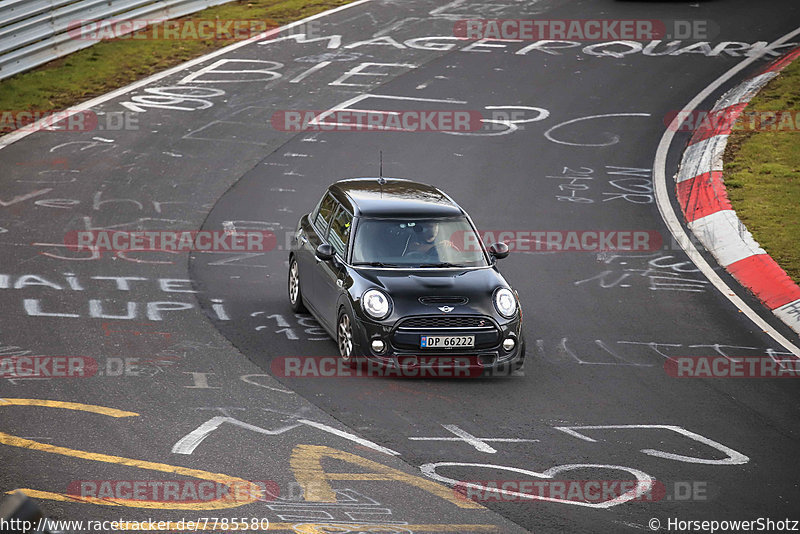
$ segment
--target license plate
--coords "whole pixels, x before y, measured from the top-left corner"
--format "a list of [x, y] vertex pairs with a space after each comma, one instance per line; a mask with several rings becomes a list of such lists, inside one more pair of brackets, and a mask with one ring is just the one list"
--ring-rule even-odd
[[474, 347], [474, 336], [421, 336], [420, 347], [423, 348], [470, 348]]

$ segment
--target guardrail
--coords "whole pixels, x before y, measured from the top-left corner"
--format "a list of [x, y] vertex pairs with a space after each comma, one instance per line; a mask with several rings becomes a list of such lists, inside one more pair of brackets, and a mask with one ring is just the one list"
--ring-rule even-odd
[[152, 20], [166, 20], [184, 16], [203, 9], [228, 2], [233, 0], [2, 0], [0, 4], [0, 80], [96, 44], [98, 40], [76, 38], [71, 31], [77, 23], [100, 22], [110, 19], [119, 20], [145, 19]]

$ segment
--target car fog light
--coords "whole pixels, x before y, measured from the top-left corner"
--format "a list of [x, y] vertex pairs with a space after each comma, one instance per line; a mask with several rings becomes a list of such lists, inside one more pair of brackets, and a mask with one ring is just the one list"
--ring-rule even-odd
[[504, 350], [509, 351], [513, 350], [515, 346], [515, 341], [514, 339], [509, 337], [504, 340], [502, 344]]
[[371, 344], [372, 350], [378, 353], [383, 352], [385, 348], [385, 344], [382, 340], [378, 339], [374, 339]]

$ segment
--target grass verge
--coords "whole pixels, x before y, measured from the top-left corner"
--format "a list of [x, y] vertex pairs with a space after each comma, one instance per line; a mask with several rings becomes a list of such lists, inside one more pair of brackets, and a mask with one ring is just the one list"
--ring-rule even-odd
[[[724, 180], [733, 208], [757, 241], [776, 261], [796, 283], [800, 284], [800, 113], [792, 131], [753, 131], [735, 130], [730, 137], [724, 156]], [[771, 111], [800, 110], [800, 61], [795, 61], [765, 87], [748, 105], [746, 111]]]
[[[235, 40], [165, 40], [120, 38], [101, 42], [91, 47], [53, 61], [27, 72], [0, 81], [0, 110], [15, 110], [58, 111], [100, 95], [181, 63], [236, 42]], [[265, 20], [272, 26], [283, 25], [347, 3], [353, 0], [242, 0], [207, 9], [177, 20]]]

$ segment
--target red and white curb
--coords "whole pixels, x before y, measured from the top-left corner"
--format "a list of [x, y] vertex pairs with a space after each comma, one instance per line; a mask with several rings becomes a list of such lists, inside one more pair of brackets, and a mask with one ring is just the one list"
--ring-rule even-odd
[[696, 129], [683, 155], [679, 171], [676, 176], [677, 198], [686, 219], [688, 228], [725, 269], [739, 282], [748, 289], [779, 318], [796, 332], [800, 333], [800, 287], [791, 280], [785, 272], [758, 244], [733, 210], [727, 196], [723, 178], [722, 158], [732, 125], [758, 91], [792, 61], [800, 57], [799, 48], [767, 67], [760, 73], [727, 92], [715, 105], [709, 115], [726, 117], [715, 127]]

